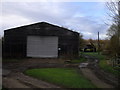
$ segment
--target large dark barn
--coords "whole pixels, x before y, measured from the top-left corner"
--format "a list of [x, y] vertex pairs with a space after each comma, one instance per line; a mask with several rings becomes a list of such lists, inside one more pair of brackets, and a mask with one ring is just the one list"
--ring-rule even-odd
[[3, 57], [8, 58], [6, 57], [17, 58], [33, 57], [40, 58], [51, 58], [68, 57], [77, 57], [79, 54], [79, 33], [72, 31], [62, 27], [57, 26], [44, 22], [39, 22], [41, 23], [37, 23], [29, 25], [19, 27], [7, 30], [4, 31], [4, 35], [3, 50]]

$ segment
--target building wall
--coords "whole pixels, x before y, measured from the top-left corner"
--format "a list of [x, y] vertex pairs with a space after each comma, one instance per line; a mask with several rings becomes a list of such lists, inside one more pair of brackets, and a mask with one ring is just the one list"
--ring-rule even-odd
[[24, 32], [23, 33], [21, 29], [21, 31], [17, 30], [19, 31], [15, 30], [10, 30], [12, 31], [5, 31], [4, 34], [4, 40], [3, 44], [4, 42], [3, 47], [3, 57], [25, 57], [25, 56], [26, 52], [25, 54], [26, 50], [26, 36]]
[[74, 57], [78, 56], [79, 44], [79, 33], [68, 30], [67, 29], [56, 26], [46, 23], [36, 23], [38, 24], [34, 24], [25, 26], [12, 29], [4, 31], [4, 38], [3, 55], [5, 57], [26, 57], [26, 54], [27, 50], [26, 52], [27, 48], [26, 50], [27, 44], [27, 36], [32, 36], [30, 35], [39, 36], [58, 36], [58, 46], [61, 50], [58, 51], [59, 57], [65, 56], [63, 57], [76, 56]]

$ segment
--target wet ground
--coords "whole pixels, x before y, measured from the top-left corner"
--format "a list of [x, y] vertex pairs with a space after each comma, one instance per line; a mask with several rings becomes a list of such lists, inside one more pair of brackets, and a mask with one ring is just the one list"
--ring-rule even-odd
[[88, 79], [96, 86], [99, 88], [113, 88], [113, 86], [109, 84], [106, 83], [98, 78], [91, 70], [92, 69], [86, 68], [81, 68], [81, 70], [84, 76]]
[[[55, 67], [53, 68], [60, 67], [58, 68], [67, 67], [74, 67], [79, 68], [78, 66], [79, 66], [78, 64], [74, 65], [66, 64], [64, 64], [65, 60], [59, 59], [27, 59], [29, 60], [24, 60], [20, 62], [14, 63], [3, 63], [3, 86], [7, 88], [62, 88], [59, 86], [57, 86], [47, 82], [41, 81], [43, 80], [38, 80], [34, 78], [24, 75], [22, 72], [27, 69], [34, 68], [48, 68]], [[89, 63], [85, 65], [87, 66], [83, 68], [80, 68], [81, 73], [82, 72], [84, 76], [88, 79], [99, 88], [113, 88], [114, 86], [113, 84], [107, 83], [108, 81], [104, 78], [103, 77], [103, 76], [98, 77], [98, 73], [96, 73], [98, 70], [94, 68], [96, 67], [98, 62], [97, 59], [89, 57], [90, 56], [85, 56], [88, 60], [88, 61], [84, 63]]]
[[[13, 73], [12, 76], [6, 77], [3, 78], [4, 87], [11, 88], [60, 88], [60, 87], [47, 82], [45, 82], [41, 80], [36, 79], [25, 75], [23, 73], [17, 72], [18, 73]], [[10, 83], [11, 82], [13, 83]]]
[[28, 59], [26, 60], [22, 60], [21, 62], [9, 63], [4, 63], [3, 61], [3, 69], [2, 73], [3, 77], [2, 80], [3, 78], [3, 82], [2, 82], [4, 87], [9, 88], [60, 88], [60, 87], [47, 82], [41, 81], [43, 80], [38, 80], [34, 78], [27, 76], [22, 73], [23, 72], [28, 69], [33, 68], [49, 68], [64, 67], [64, 60], [58, 59]]
[[119, 80], [118, 78], [120, 77], [116, 76], [115, 76], [107, 72], [106, 72], [100, 68], [98, 64], [99, 62], [100, 61], [96, 58], [91, 56], [86, 55], [85, 57], [86, 57], [88, 61], [87, 62], [89, 63], [88, 67], [91, 71], [92, 69], [92, 71], [98, 78], [106, 83], [111, 85], [115, 87], [119, 87], [119, 82], [118, 84]]

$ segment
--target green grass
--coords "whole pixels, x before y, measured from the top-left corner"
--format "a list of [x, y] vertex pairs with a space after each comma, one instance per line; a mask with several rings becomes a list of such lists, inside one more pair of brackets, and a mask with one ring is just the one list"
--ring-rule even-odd
[[79, 63], [87, 61], [88, 60], [82, 57], [79, 59], [71, 60], [71, 63]]
[[86, 52], [88, 53], [84, 53], [84, 54], [93, 56], [99, 59], [100, 60], [99, 63], [100, 68], [104, 69], [103, 70], [116, 76], [120, 75], [120, 71], [117, 70], [120, 69], [120, 68], [116, 67], [112, 67], [112, 66], [107, 64], [107, 60], [106, 60], [104, 55], [99, 54], [96, 52]]
[[97, 58], [101, 60], [105, 59], [105, 56], [100, 54], [97, 53], [99, 52], [84, 52], [85, 55], [89, 55]]
[[119, 69], [120, 70], [119, 66], [117, 69], [117, 67], [113, 67], [109, 65], [108, 65], [106, 60], [101, 60], [99, 63], [99, 65], [104, 71], [109, 72], [116, 76], [118, 76], [119, 75], [120, 77], [120, 71], [117, 70]]
[[77, 72], [77, 70], [68, 68], [44, 68], [40, 69], [32, 69], [25, 71], [25, 75], [26, 74], [30, 76], [43, 80], [47, 81], [51, 83], [55, 83], [54, 84], [62, 86], [68, 88], [96, 88], [96, 86], [92, 84], [92, 83]]

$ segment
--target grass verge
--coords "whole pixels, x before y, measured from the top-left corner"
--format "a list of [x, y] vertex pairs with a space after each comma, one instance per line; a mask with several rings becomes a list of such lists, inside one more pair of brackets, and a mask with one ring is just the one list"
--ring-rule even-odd
[[47, 81], [51, 83], [53, 83], [57, 85], [60, 85], [67, 88], [96, 88], [96, 86], [94, 85], [88, 80], [83, 76], [79, 74], [78, 74], [77, 70], [68, 68], [44, 68], [40, 69], [32, 69], [25, 71], [25, 75], [26, 74], [33, 77], [43, 80]]
[[71, 63], [79, 63], [87, 61], [88, 60], [82, 57], [79, 59], [71, 60]]
[[104, 69], [103, 70], [116, 76], [120, 75], [120, 71], [117, 70], [120, 69], [119, 67], [113, 67], [107, 63], [107, 60], [106, 60], [104, 55], [99, 54], [96, 52], [86, 52], [88, 53], [85, 52], [84, 54], [96, 57], [97, 58], [100, 60], [99, 63], [100, 68]]
[[89, 55], [97, 58], [101, 60], [105, 59], [105, 56], [100, 54], [97, 53], [99, 52], [84, 52], [85, 55]]
[[109, 72], [114, 75], [117, 76], [119, 75], [120, 77], [120, 71], [118, 71], [118, 68], [120, 70], [120, 67], [113, 67], [107, 64], [107, 60], [101, 60], [99, 63], [99, 65], [104, 71]]

